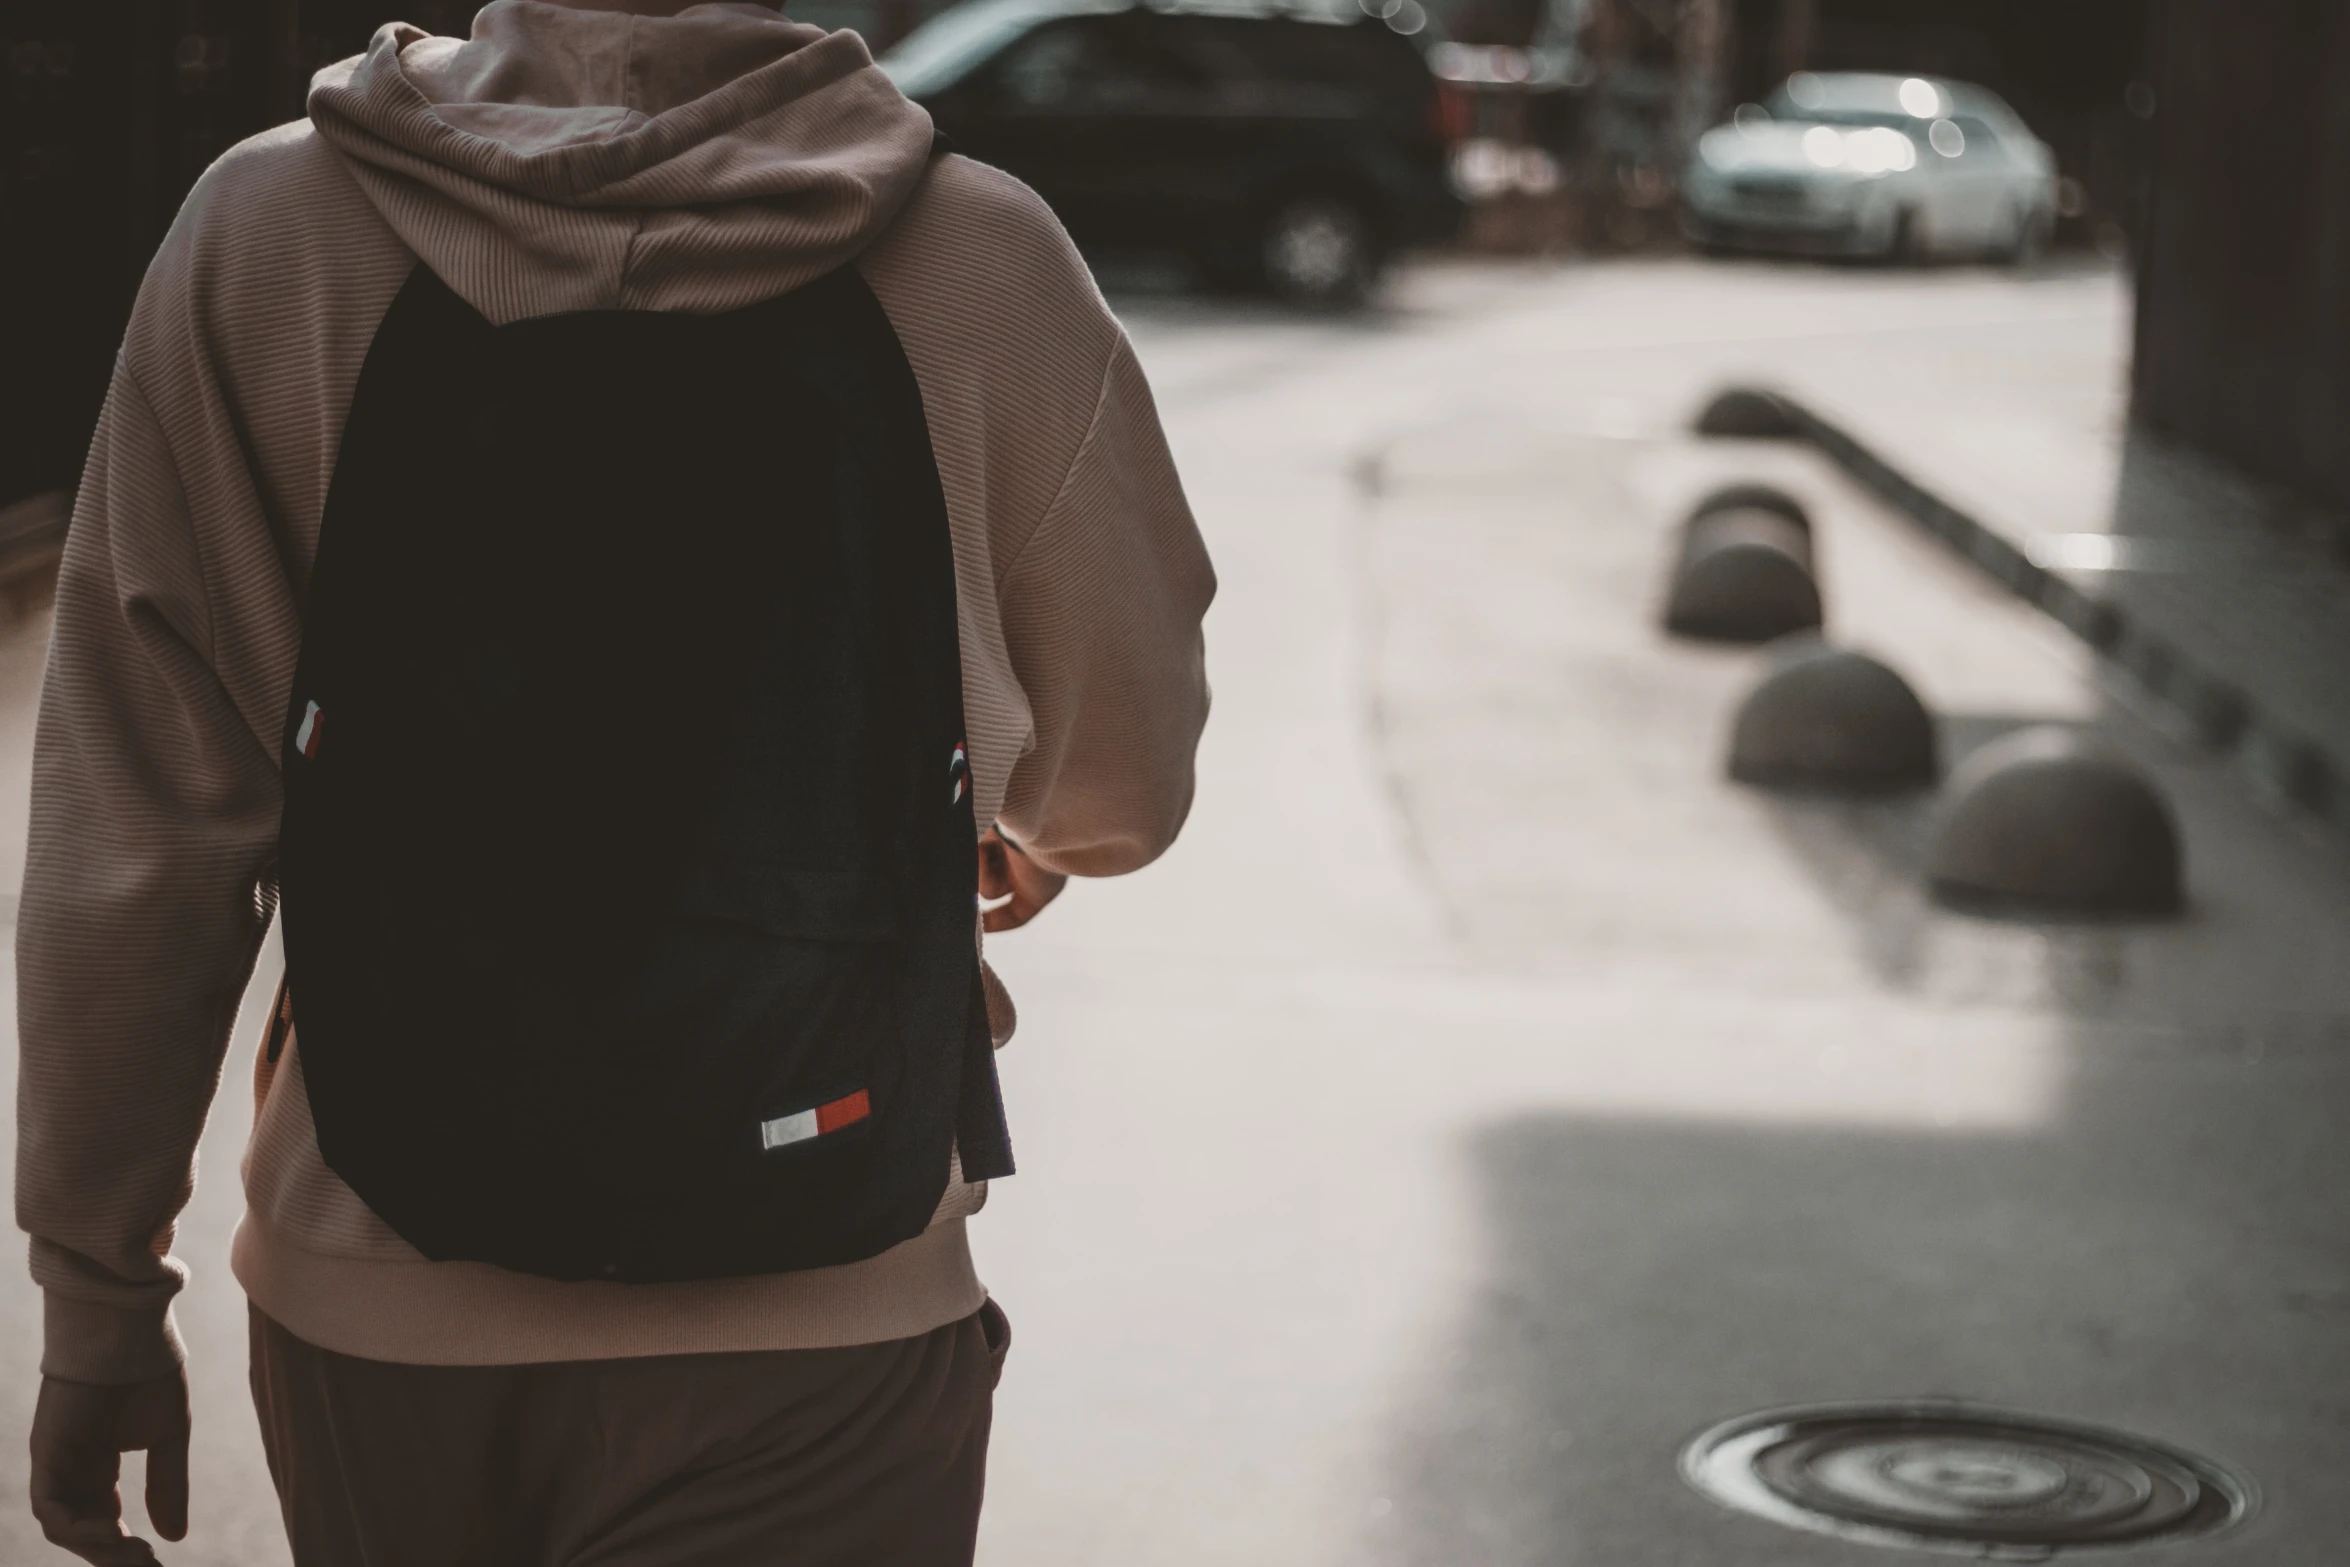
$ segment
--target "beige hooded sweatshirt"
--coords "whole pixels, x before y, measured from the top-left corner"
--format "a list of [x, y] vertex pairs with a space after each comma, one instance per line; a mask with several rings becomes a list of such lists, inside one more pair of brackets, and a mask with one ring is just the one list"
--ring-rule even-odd
[[[981, 823], [997, 820], [1050, 866], [1113, 875], [1153, 859], [1184, 820], [1206, 699], [1199, 628], [1214, 582], [1130, 348], [1048, 209], [1007, 175], [933, 150], [930, 122], [874, 68], [859, 37], [797, 25], [760, 6], [497, 0], [462, 43], [394, 25], [314, 83], [310, 117], [234, 148], [200, 180], [149, 271], [132, 318], [74, 512], [37, 737], [31, 845], [18, 934], [20, 1043], [18, 1212], [47, 1301], [46, 1372], [89, 1382], [126, 1382], [168, 1371], [180, 1353], [167, 1309], [187, 1270], [169, 1251], [239, 998], [263, 934], [280, 808], [278, 749], [324, 497], [356, 377], [380, 317], [420, 260], [494, 322], [585, 309], [728, 311], [854, 264], [891, 317], [920, 385], [953, 530], [971, 765]], [[478, 1264], [426, 1261], [379, 1220], [319, 1158], [295, 1038], [275, 1072], [261, 1077], [233, 1268], [257, 1305], [305, 1340], [349, 1354], [408, 1363], [483, 1364], [868, 1342], [925, 1332], [981, 1303], [964, 1231], [984, 1192], [955, 1180], [929, 1232], [865, 1264], [773, 1277], [655, 1286], [549, 1282]], [[990, 982], [999, 1041], [1010, 1028], [1009, 1000]]]

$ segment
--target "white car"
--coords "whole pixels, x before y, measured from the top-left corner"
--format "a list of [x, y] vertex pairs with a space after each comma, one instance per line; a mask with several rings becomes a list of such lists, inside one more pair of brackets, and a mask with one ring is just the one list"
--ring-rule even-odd
[[1980, 87], [1941, 79], [1866, 73], [1796, 73], [1761, 105], [1742, 105], [1733, 120], [1702, 135], [1682, 181], [1685, 222], [1691, 239], [1704, 246], [1776, 249], [1900, 259], [1937, 255], [1994, 255], [2022, 261], [2038, 251], [2054, 223], [2057, 181], [2054, 156], [2000, 97]]

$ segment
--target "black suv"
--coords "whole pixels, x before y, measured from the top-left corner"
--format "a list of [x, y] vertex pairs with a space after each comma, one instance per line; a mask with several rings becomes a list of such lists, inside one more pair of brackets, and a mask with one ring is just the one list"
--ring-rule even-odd
[[904, 92], [925, 106], [958, 151], [1005, 169], [1039, 191], [1082, 245], [1180, 249], [1219, 281], [1258, 281], [1293, 299], [1336, 303], [1361, 296], [1397, 248], [1451, 238], [1461, 216], [1438, 133], [1435, 83], [1417, 45], [1376, 16], [1210, 8], [1200, 0], [1163, 0], [1147, 8], [1115, 0], [970, 0], [921, 27], [881, 61]]

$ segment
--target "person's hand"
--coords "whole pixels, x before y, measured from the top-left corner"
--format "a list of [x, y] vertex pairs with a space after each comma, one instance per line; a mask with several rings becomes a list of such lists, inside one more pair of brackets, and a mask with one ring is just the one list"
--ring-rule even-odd
[[43, 1378], [31, 1432], [30, 1498], [32, 1509], [48, 1540], [97, 1567], [152, 1567], [158, 1560], [151, 1545], [123, 1528], [119, 1483], [121, 1453], [140, 1449], [147, 1453], [145, 1503], [156, 1532], [166, 1541], [179, 1541], [187, 1532], [190, 1417], [185, 1371], [117, 1387]]
[[1043, 868], [992, 826], [979, 841], [979, 891], [987, 905], [983, 917], [983, 929], [990, 933], [1014, 929], [1028, 922], [1060, 893], [1067, 881], [1066, 875]]

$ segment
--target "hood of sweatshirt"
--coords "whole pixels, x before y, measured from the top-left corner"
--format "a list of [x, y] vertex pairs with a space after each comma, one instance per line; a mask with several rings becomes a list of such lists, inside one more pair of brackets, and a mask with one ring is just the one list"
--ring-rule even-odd
[[861, 37], [786, 21], [775, 9], [751, 4], [668, 5], [659, 0], [496, 0], [477, 14], [469, 40], [435, 37], [401, 23], [382, 27], [363, 54], [320, 71], [307, 101], [311, 120], [394, 231], [453, 290], [496, 323], [556, 311], [614, 308], [714, 312], [736, 308], [792, 289], [850, 260], [889, 225], [922, 176], [932, 149], [931, 121], [874, 66]]

